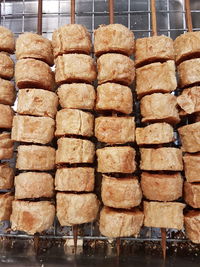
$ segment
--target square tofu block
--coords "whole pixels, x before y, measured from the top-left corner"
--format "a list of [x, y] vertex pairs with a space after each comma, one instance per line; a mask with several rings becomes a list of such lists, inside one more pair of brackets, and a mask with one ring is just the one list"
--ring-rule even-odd
[[0, 133], [0, 160], [5, 159], [9, 159], [13, 157], [14, 146], [14, 142], [15, 141], [11, 140], [11, 134], [7, 132], [2, 132], [4, 133]]
[[200, 112], [200, 86], [197, 86], [193, 87], [184, 89], [182, 93], [177, 98], [177, 102], [181, 109], [187, 114], [192, 114], [198, 112]]
[[8, 163], [1, 163], [0, 166], [0, 189], [11, 189], [13, 186], [14, 170], [14, 169], [10, 167]]
[[200, 153], [193, 154], [185, 153], [183, 157], [184, 165], [185, 176], [188, 183], [189, 182], [200, 182]]
[[194, 208], [200, 208], [200, 183], [197, 184], [197, 183], [194, 184], [186, 182], [184, 184], [184, 199], [186, 203]]
[[11, 193], [3, 193], [5, 194], [0, 194], [0, 221], [8, 220], [8, 221], [10, 220], [10, 216], [12, 211], [12, 203], [14, 199], [14, 196], [11, 195]]
[[11, 107], [14, 103], [16, 95], [15, 90], [14, 84], [10, 81], [6, 80], [0, 78], [0, 104], [11, 105]]
[[190, 210], [184, 217], [185, 229], [187, 237], [194, 243], [200, 244], [200, 211], [198, 210]]
[[8, 29], [6, 27], [0, 26], [0, 51], [4, 51], [10, 53], [10, 54], [14, 53], [15, 47], [15, 41], [14, 34]]
[[11, 60], [10, 55], [4, 52], [0, 52], [0, 77], [4, 79], [8, 79], [9, 80], [13, 78], [14, 72], [14, 63], [12, 59]]
[[0, 104], [0, 128], [5, 128], [9, 129], [12, 128], [12, 123], [14, 114], [13, 110], [10, 106], [6, 105]]

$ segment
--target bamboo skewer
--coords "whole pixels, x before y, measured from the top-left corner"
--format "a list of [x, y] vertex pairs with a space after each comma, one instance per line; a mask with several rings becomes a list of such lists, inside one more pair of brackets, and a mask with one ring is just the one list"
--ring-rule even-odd
[[38, 0], [38, 14], [37, 29], [37, 33], [40, 35], [42, 35], [42, 14], [43, 4], [43, 0]]
[[75, 0], [71, 0], [71, 24], [75, 24]]
[[113, 24], [114, 22], [114, 0], [109, 0], [109, 24]]
[[192, 32], [193, 30], [192, 19], [191, 15], [190, 0], [185, 0], [185, 10], [186, 22], [188, 30], [188, 32]]
[[163, 255], [163, 258], [165, 261], [166, 257], [166, 229], [165, 228], [161, 228], [161, 240], [162, 238], [161, 242]]

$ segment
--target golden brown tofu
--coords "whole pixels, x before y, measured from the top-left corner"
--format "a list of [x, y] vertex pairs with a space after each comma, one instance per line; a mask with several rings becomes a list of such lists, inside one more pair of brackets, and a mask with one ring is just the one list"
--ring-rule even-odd
[[133, 32], [123, 25], [121, 24], [111, 24], [109, 25], [100, 25], [94, 32], [94, 51], [96, 56], [100, 56], [102, 54], [109, 52], [116, 52], [130, 56], [134, 53], [135, 45]]
[[12, 108], [10, 106], [6, 105], [0, 104], [0, 128], [5, 128], [9, 129], [12, 128], [12, 125], [14, 113]]
[[120, 144], [130, 142], [134, 142], [135, 140], [135, 118], [133, 117], [99, 117], [95, 119], [95, 135], [98, 140], [98, 141], [107, 143], [112, 144]]
[[177, 86], [175, 67], [175, 65], [174, 61], [170, 60], [163, 63], [156, 62], [156, 63], [149, 64], [142, 67], [136, 69], [136, 91], [139, 97], [140, 98], [145, 95], [155, 93], [169, 93], [175, 90]]
[[70, 53], [77, 53], [75, 52], [81, 53], [90, 54], [92, 46], [91, 39], [90, 35], [88, 31], [83, 25], [77, 24], [68, 24], [61, 27], [54, 31], [52, 37], [52, 41], [54, 56], [56, 57], [59, 55]]
[[92, 85], [83, 83], [73, 83], [71, 84], [64, 84], [59, 87], [57, 91], [58, 96], [59, 98], [59, 102], [62, 108], [82, 109], [91, 110], [94, 108], [96, 95], [94, 88]]
[[2, 26], [0, 26], [0, 51], [4, 51], [10, 53], [10, 54], [14, 53], [15, 47], [15, 43], [14, 34], [8, 29]]
[[87, 223], [94, 221], [96, 219], [99, 209], [99, 202], [96, 195], [92, 193], [81, 194], [61, 193], [57, 193], [56, 199], [57, 205], [57, 213], [58, 221], [60, 222], [61, 226], [68, 226], [80, 224]]
[[56, 127], [55, 136], [74, 135], [86, 136], [89, 137], [93, 135], [94, 121], [94, 117], [91, 113], [82, 111], [77, 109], [61, 109], [61, 110], [57, 112], [56, 119]]
[[150, 202], [144, 201], [144, 226], [150, 227], [163, 228], [171, 228], [180, 230], [183, 229], [183, 223], [184, 219], [183, 214], [183, 209], [184, 209], [186, 205], [182, 203], [174, 202]]
[[138, 236], [140, 232], [141, 228], [143, 224], [144, 215], [143, 212], [138, 210], [139, 209], [131, 210], [124, 210], [118, 211], [112, 208], [107, 207], [103, 207], [103, 208], [100, 213], [100, 226], [99, 226], [101, 234], [108, 237], [113, 238], [121, 237]]
[[93, 143], [91, 142], [92, 141], [73, 138], [67, 138], [61, 137], [63, 138], [58, 139], [58, 148], [56, 152], [56, 164], [69, 163], [69, 164], [78, 163], [93, 163], [95, 152], [95, 147]]
[[177, 98], [177, 102], [181, 109], [187, 114], [192, 114], [198, 112], [200, 112], [200, 86], [197, 86], [189, 88], [183, 90], [183, 92]]
[[116, 208], [129, 209], [137, 206], [141, 203], [142, 195], [140, 185], [137, 178], [136, 177], [118, 178], [111, 177], [104, 175], [103, 175], [101, 191], [101, 195], [103, 203], [106, 206]]
[[17, 160], [16, 164], [16, 168], [20, 170], [36, 170], [45, 171], [54, 169], [55, 165], [55, 149], [49, 146], [28, 145], [20, 145], [18, 148]]
[[194, 243], [200, 244], [200, 211], [196, 210], [192, 210], [188, 212], [187, 212], [185, 216], [184, 215], [184, 220], [185, 226], [186, 236]]
[[141, 148], [140, 151], [141, 156], [140, 167], [142, 170], [157, 171], [183, 171], [182, 153], [181, 149], [170, 147], [162, 147], [160, 148], [155, 148], [157, 149], [149, 148]]
[[186, 203], [194, 208], [200, 208], [200, 183], [196, 184], [198, 183], [192, 184], [194, 183], [185, 182], [184, 185], [184, 199]]
[[55, 60], [56, 69], [55, 76], [56, 83], [60, 84], [64, 83], [79, 82], [84, 82], [89, 83], [93, 82], [96, 78], [96, 66], [94, 61], [93, 58], [87, 55], [81, 54], [65, 54], [61, 56], [58, 56]]
[[29, 58], [27, 59], [21, 59], [17, 61], [15, 68], [15, 76], [16, 84], [19, 89], [34, 88], [45, 89], [50, 91], [54, 90], [55, 83], [54, 78], [54, 74], [50, 67], [44, 62], [43, 62], [39, 60]]
[[183, 180], [180, 173], [168, 174], [159, 174], [144, 172], [142, 172], [141, 179], [141, 186], [143, 194], [146, 198], [150, 200], [163, 201], [173, 201], [181, 197], [182, 195], [183, 184]]
[[37, 198], [44, 197], [49, 198], [53, 196], [54, 194], [54, 181], [52, 175], [49, 174], [44, 172], [23, 172], [25, 173], [21, 173], [17, 176], [15, 176], [14, 184], [15, 186], [15, 199], [24, 199]]
[[200, 153], [193, 154], [185, 153], [183, 157], [184, 165], [185, 176], [188, 183], [189, 182], [200, 182]]
[[14, 200], [12, 204], [12, 213], [10, 218], [11, 222], [11, 226], [12, 230], [17, 231], [23, 231], [31, 235], [35, 234], [36, 233], [41, 233], [46, 230], [47, 230], [51, 227], [52, 227], [55, 215], [55, 207], [51, 202], [47, 201], [42, 201], [34, 202], [24, 201]]
[[14, 196], [11, 195], [11, 193], [3, 193], [5, 194], [0, 194], [0, 221], [9, 220], [10, 220], [10, 216], [12, 211], [12, 203], [14, 199]]
[[9, 80], [13, 78], [14, 72], [14, 63], [13, 61], [7, 53], [1, 52], [0, 53], [0, 77], [5, 79], [9, 79]]
[[28, 116], [16, 115], [18, 116], [14, 116], [13, 122], [12, 135], [12, 140], [23, 142], [32, 143], [46, 144], [51, 142], [54, 136], [55, 125], [55, 121], [51, 118], [47, 117], [38, 117]]
[[0, 160], [5, 159], [9, 159], [13, 157], [14, 145], [13, 139], [12, 141], [11, 138], [11, 134], [7, 132], [4, 132], [0, 133]]
[[11, 105], [13, 105], [15, 100], [16, 95], [15, 92], [14, 84], [10, 81], [6, 80], [0, 78], [0, 104]]
[[135, 76], [135, 74], [134, 61], [132, 60], [128, 57], [124, 55], [120, 54], [113, 53], [109, 53], [103, 55], [98, 58], [97, 63], [98, 74], [97, 78], [98, 80], [98, 84], [102, 84], [108, 82], [115, 82], [120, 83], [125, 85], [129, 85], [133, 83]]
[[96, 110], [100, 111], [103, 110], [110, 110], [123, 113], [128, 114], [132, 113], [133, 109], [133, 98], [131, 90], [129, 87], [125, 86], [115, 83], [104, 83], [106, 84], [98, 85], [97, 89]]
[[56, 114], [57, 110], [58, 102], [58, 97], [54, 92], [46, 91], [48, 90], [36, 89], [21, 89], [18, 94], [17, 113], [23, 115], [28, 115], [41, 116], [54, 118]]
[[27, 32], [20, 35], [19, 36], [16, 41], [16, 57], [18, 60], [21, 59], [31, 58], [40, 60], [46, 62], [47, 64], [52, 66], [54, 62], [52, 45], [50, 40], [38, 34], [30, 32]]
[[94, 190], [94, 185], [95, 179], [94, 172], [94, 168], [86, 167], [78, 167], [74, 168], [65, 168], [57, 169], [55, 177], [55, 190], [62, 191], [68, 191], [85, 192], [83, 191], [89, 192]]
[[145, 127], [141, 128], [136, 128], [136, 141], [138, 145], [160, 144], [162, 144], [169, 143], [174, 141], [174, 136], [173, 127], [170, 125], [164, 122], [165, 123], [157, 123], [151, 124]]
[[97, 170], [98, 172], [107, 173], [132, 173], [136, 170], [135, 155], [135, 151], [132, 147], [126, 146], [122, 146], [124, 147], [106, 147], [101, 149], [97, 149], [96, 151], [98, 164]]
[[14, 170], [14, 169], [10, 167], [8, 163], [1, 163], [0, 166], [0, 189], [11, 189], [13, 186]]
[[154, 93], [156, 94], [148, 95], [144, 96], [141, 100], [140, 104], [141, 114], [143, 118], [142, 117], [142, 122], [166, 122], [170, 124], [177, 124], [180, 120], [177, 107], [177, 101], [176, 96], [170, 94]]
[[173, 44], [173, 40], [166, 36], [162, 35], [160, 36], [155, 36], [143, 38], [140, 38], [136, 40], [136, 45], [135, 62], [137, 67], [138, 67], [145, 64], [154, 62], [160, 60], [174, 60], [175, 56]]

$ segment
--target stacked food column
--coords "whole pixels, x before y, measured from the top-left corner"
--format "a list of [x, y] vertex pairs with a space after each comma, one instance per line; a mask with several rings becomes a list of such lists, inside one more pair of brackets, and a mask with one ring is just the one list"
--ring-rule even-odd
[[58, 98], [54, 92], [50, 92], [54, 89], [54, 74], [50, 67], [53, 63], [52, 43], [47, 39], [39, 35], [32, 33], [25, 33], [20, 35], [16, 42], [16, 55], [17, 61], [15, 69], [15, 78], [16, 84], [19, 89], [18, 97], [17, 112], [13, 119], [12, 140], [19, 142], [16, 166], [18, 170], [18, 174], [15, 178], [15, 199], [12, 204], [11, 225], [13, 230], [17, 230], [24, 231], [30, 234], [40, 233], [52, 226], [55, 214], [55, 207], [51, 200], [54, 195], [54, 180], [50, 171], [54, 170], [55, 162], [55, 150], [52, 146], [52, 141], [54, 137], [55, 123], [54, 118], [57, 110]]

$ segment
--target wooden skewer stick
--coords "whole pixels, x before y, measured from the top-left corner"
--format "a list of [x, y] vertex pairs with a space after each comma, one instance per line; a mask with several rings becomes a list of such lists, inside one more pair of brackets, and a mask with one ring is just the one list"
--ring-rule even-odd
[[166, 229], [165, 228], [161, 228], [161, 238], [162, 238], [161, 242], [163, 255], [163, 258], [165, 261], [166, 257]]
[[34, 243], [34, 249], [36, 254], [38, 254], [39, 246], [39, 236], [40, 235], [36, 234], [35, 233], [33, 241]]
[[152, 26], [152, 34], [153, 36], [157, 36], [157, 22], [156, 9], [156, 5], [155, 0], [151, 0], [151, 14], [152, 20], [151, 18]]
[[192, 20], [191, 13], [190, 4], [190, 0], [185, 0], [185, 5], [186, 19], [187, 29], [188, 27], [188, 32], [192, 32], [193, 31]]
[[42, 35], [42, 14], [43, 4], [42, 0], [38, 0], [38, 16], [37, 29], [37, 33], [40, 35]]
[[109, 0], [109, 23], [112, 24], [114, 23], [114, 0]]
[[71, 0], [71, 24], [75, 24], [75, 0]]
[[117, 255], [118, 258], [120, 255], [120, 242], [121, 244], [120, 238], [117, 238], [116, 241]]
[[78, 232], [78, 225], [73, 225], [72, 228], [73, 233], [74, 245], [74, 252], [76, 255], [77, 250], [77, 246]]

